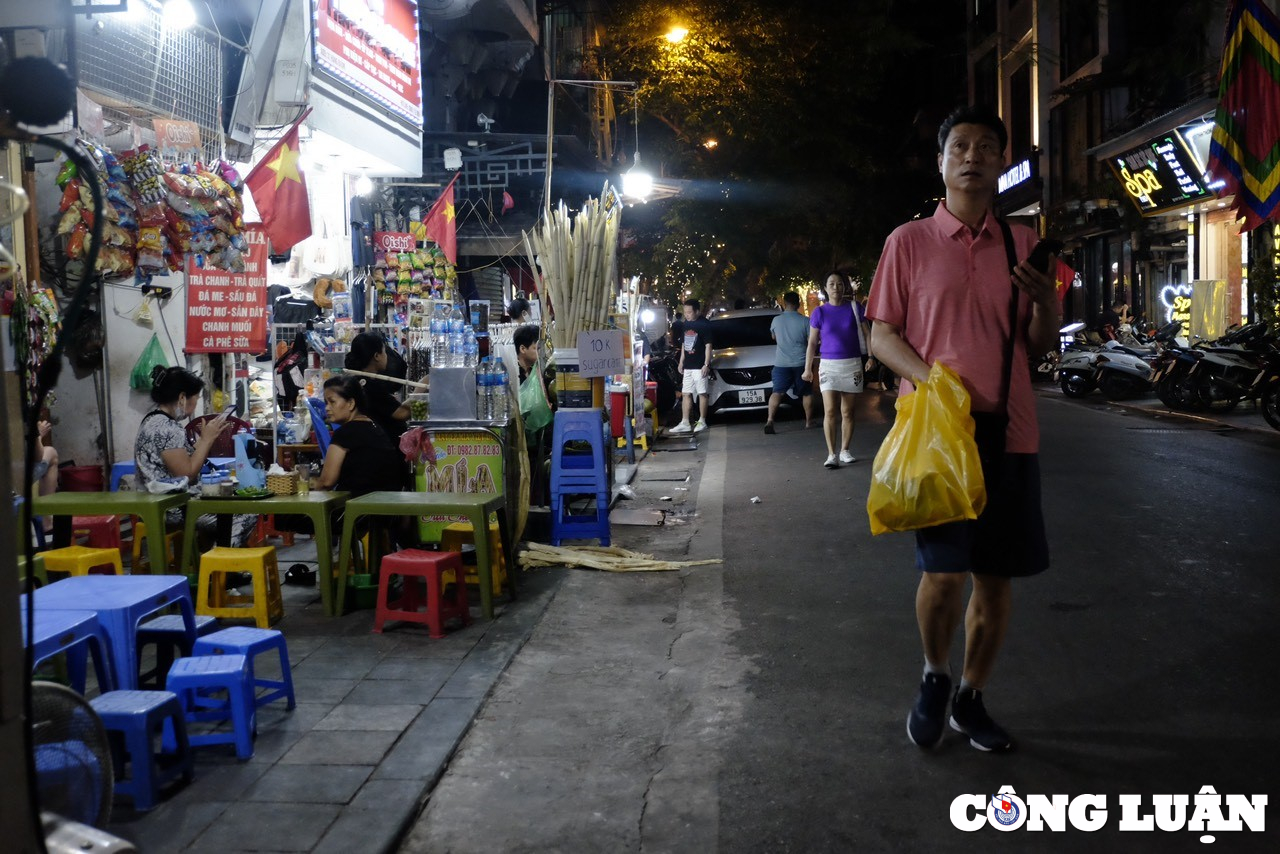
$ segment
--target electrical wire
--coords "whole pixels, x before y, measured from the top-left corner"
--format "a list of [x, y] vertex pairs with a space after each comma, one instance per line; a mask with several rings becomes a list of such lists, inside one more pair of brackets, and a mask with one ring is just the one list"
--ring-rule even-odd
[[[64, 333], [59, 335], [37, 374], [36, 392], [25, 421], [22, 495], [27, 518], [34, 519], [33, 485], [39, 414], [60, 373], [69, 330], [75, 330], [86, 307], [102, 241], [105, 200], [95, 167], [85, 155], [70, 145], [54, 137], [39, 137], [14, 128], [7, 128], [4, 136], [27, 143], [46, 145], [64, 154], [75, 166], [79, 176], [90, 189], [94, 212], [82, 276], [64, 315]], [[34, 745], [34, 712], [31, 682], [34, 674], [34, 644], [27, 644], [24, 653], [24, 680], [23, 701], [27, 744]], [[34, 548], [30, 531], [25, 531], [23, 552], [28, 566], [25, 617], [27, 637], [34, 637]], [[41, 827], [38, 787], [32, 791], [31, 803], [33, 828]], [[37, 780], [34, 749], [26, 751], [29, 780]], [[25, 364], [19, 367], [22, 386], [26, 385]], [[43, 834], [37, 834], [43, 846]]]

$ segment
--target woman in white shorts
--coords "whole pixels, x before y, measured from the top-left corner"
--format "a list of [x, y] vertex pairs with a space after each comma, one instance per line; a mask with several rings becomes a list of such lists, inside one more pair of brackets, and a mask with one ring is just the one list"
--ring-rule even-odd
[[[830, 470], [857, 460], [849, 450], [854, 428], [854, 394], [863, 392], [864, 381], [862, 357], [866, 352], [867, 337], [860, 308], [852, 298], [852, 287], [846, 275], [833, 271], [826, 278], [827, 301], [812, 311], [810, 322], [813, 332], [809, 337], [803, 379], [812, 382], [814, 357], [820, 358], [817, 384], [822, 395], [824, 408], [824, 431], [828, 452], [824, 466]], [[837, 449], [837, 411], [840, 415], [839, 444]]]

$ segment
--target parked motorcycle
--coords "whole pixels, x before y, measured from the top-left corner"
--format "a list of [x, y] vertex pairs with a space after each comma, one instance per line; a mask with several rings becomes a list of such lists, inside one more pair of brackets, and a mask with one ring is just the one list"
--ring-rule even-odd
[[1064, 395], [1071, 398], [1084, 398], [1097, 387], [1097, 359], [1100, 353], [1100, 349], [1073, 342], [1062, 352], [1058, 364], [1058, 377], [1060, 386]]
[[1153, 364], [1165, 344], [1173, 339], [1181, 326], [1179, 322], [1173, 322], [1158, 330], [1150, 345], [1125, 345], [1117, 341], [1108, 341], [1095, 359], [1095, 380], [1102, 393], [1110, 400], [1121, 400], [1138, 396], [1152, 391]]
[[1255, 321], [1226, 334], [1211, 345], [1199, 347], [1205, 352], [1190, 371], [1190, 385], [1204, 408], [1224, 412], [1235, 408], [1241, 400], [1254, 399], [1261, 390], [1257, 385], [1268, 372], [1275, 343], [1274, 338], [1265, 323]]

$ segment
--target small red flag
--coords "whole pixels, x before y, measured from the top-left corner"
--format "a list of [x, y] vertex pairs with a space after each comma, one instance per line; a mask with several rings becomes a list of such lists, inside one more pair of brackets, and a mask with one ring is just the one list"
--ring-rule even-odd
[[456, 265], [457, 261], [457, 233], [454, 200], [454, 184], [457, 179], [456, 174], [428, 212], [423, 221], [423, 228], [426, 238], [438, 244], [449, 262]]
[[245, 183], [251, 193], [273, 253], [283, 253], [312, 234], [310, 211], [305, 176], [297, 169], [300, 154], [299, 127], [305, 113], [268, 152], [245, 178]]
[[1060, 259], [1058, 259], [1056, 269], [1056, 284], [1059, 300], [1063, 299], [1066, 293], [1074, 281], [1076, 274], [1073, 269]]

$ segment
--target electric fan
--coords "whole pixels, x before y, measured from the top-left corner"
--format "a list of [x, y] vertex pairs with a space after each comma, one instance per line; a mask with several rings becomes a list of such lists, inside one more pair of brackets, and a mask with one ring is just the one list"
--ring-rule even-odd
[[33, 717], [33, 750], [35, 759], [38, 799], [41, 809], [83, 824], [101, 828], [109, 820], [113, 791], [114, 774], [108, 737], [100, 719], [89, 703], [73, 690], [55, 683], [36, 681], [31, 684]]

